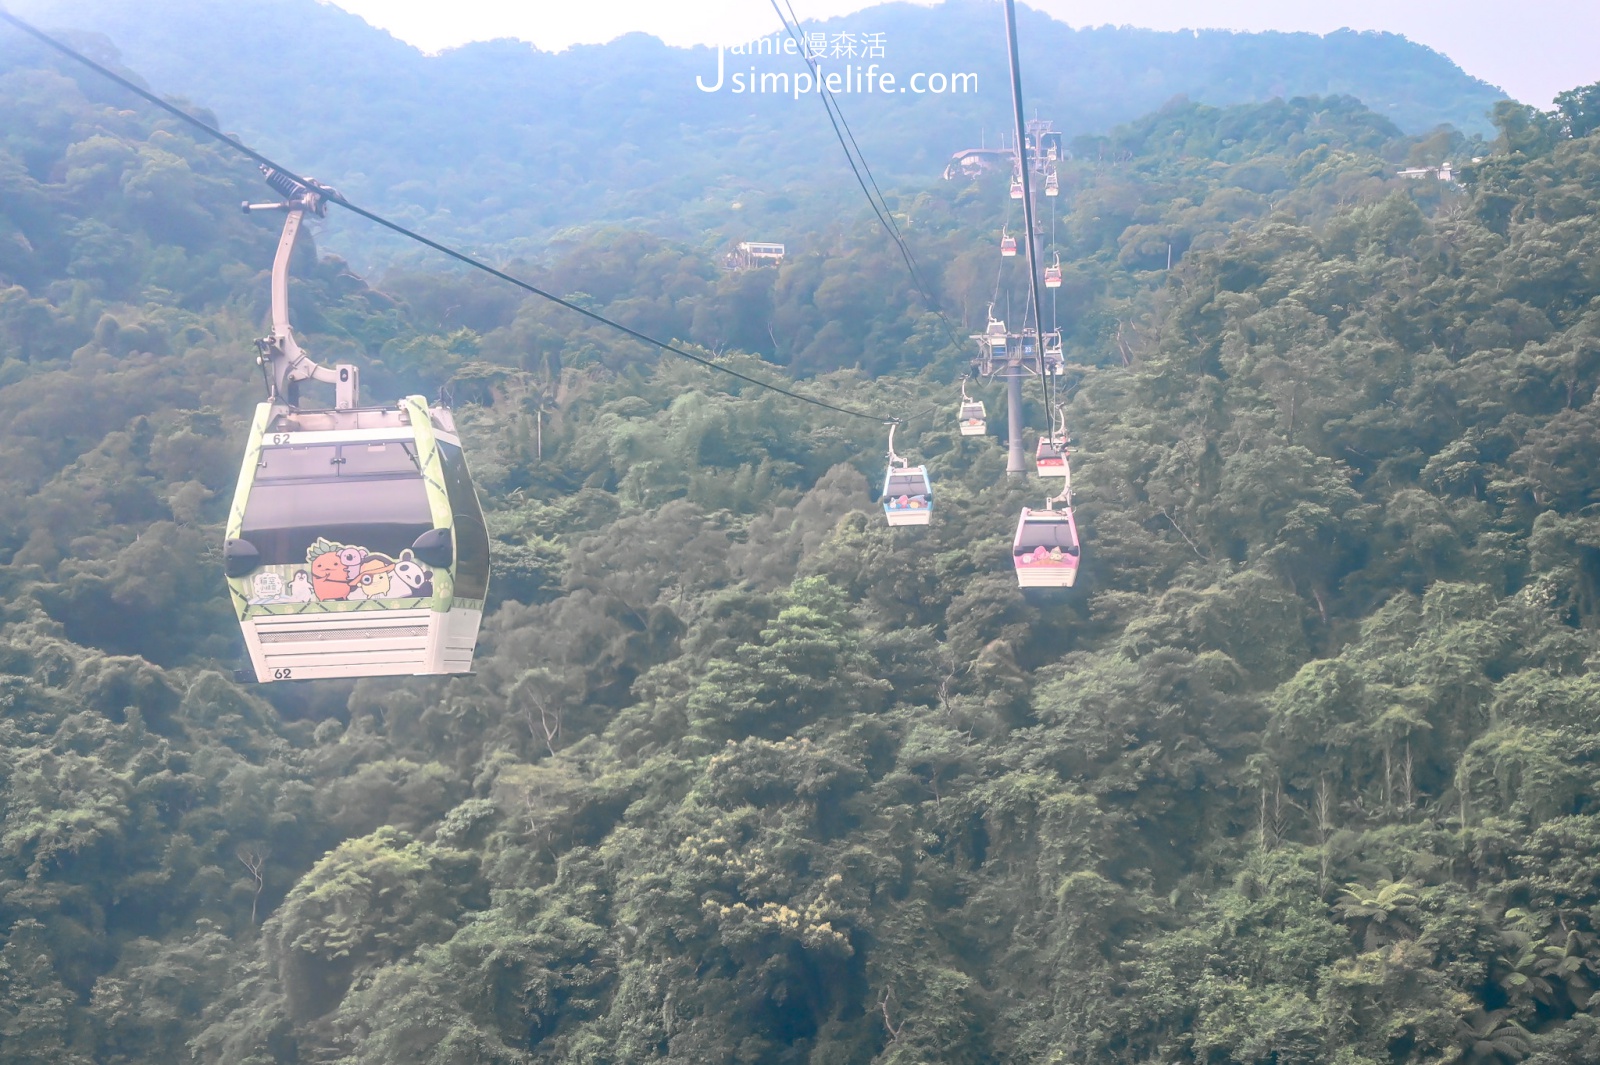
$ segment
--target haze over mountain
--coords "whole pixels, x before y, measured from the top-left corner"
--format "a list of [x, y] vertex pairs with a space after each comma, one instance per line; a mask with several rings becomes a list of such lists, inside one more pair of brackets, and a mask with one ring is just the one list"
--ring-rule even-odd
[[[730, 74], [741, 69], [798, 74], [804, 67], [795, 56], [729, 57], [722, 90], [702, 93], [696, 83], [715, 84], [715, 51], [670, 48], [642, 34], [550, 55], [515, 41], [484, 42], [429, 57], [332, 5], [309, 0], [167, 0], [157, 10], [129, 0], [25, 0], [18, 8], [56, 26], [101, 32], [158, 91], [187, 96], [269, 153], [338, 186], [358, 201], [475, 244], [532, 254], [553, 231], [599, 220], [650, 219], [682, 236], [725, 238], [750, 225], [782, 233], [785, 204], [826, 204], [858, 194], [820, 105], [808, 97], [734, 93]], [[1488, 111], [1501, 94], [1436, 53], [1396, 36], [1372, 33], [1300, 34], [1170, 33], [1111, 27], [1075, 30], [1034, 10], [1021, 10], [1022, 54], [1030, 107], [1072, 136], [1104, 131], [1183, 96], [1212, 106], [1306, 95], [1353, 95], [1407, 132], [1424, 132], [1443, 122], [1469, 133], [1488, 131]], [[999, 6], [984, 0], [948, 0], [937, 8], [892, 3], [823, 24], [817, 33], [881, 34], [883, 57], [827, 60], [834, 67], [875, 63], [898, 79], [895, 93], [842, 93], [844, 111], [880, 179], [926, 187], [955, 149], [996, 142], [1009, 127], [1006, 52]], [[977, 92], [921, 95], [904, 91], [912, 74], [975, 73]], [[341, 248], [355, 259], [381, 239], [362, 228]]]

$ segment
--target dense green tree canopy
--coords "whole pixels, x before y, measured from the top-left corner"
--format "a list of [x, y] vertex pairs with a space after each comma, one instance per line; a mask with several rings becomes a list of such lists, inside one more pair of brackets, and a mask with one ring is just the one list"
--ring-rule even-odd
[[[878, 431], [671, 360], [475, 277], [415, 266], [367, 282], [308, 246], [296, 266], [295, 321], [316, 356], [359, 361], [372, 396], [451, 385], [491, 525], [496, 573], [474, 676], [241, 688], [228, 677], [239, 651], [220, 578], [220, 531], [248, 414], [275, 232], [235, 206], [255, 192], [250, 169], [81, 74], [38, 60], [0, 67], [0, 1045], [0, 1062], [254, 1065], [589, 1062], [1548, 1063], [1589, 1060], [1600, 1046], [1600, 810], [1596, 806], [1600, 316], [1600, 134], [1584, 125], [1595, 87], [1573, 90], [1552, 114], [1502, 106], [1493, 149], [1446, 132], [1411, 137], [1345, 95], [1218, 108], [1184, 101], [1075, 145], [1048, 234], [1068, 277], [1051, 309], [1066, 331], [1084, 579], [1068, 597], [1023, 599], [1004, 553], [1017, 508], [1039, 502], [1037, 481], [1006, 479], [996, 442], [957, 435], [952, 381], [967, 362], [876, 235], [840, 205], [813, 217], [815, 242], [778, 268], [730, 273], [700, 245], [648, 226], [575, 230], [517, 267], [584, 305], [814, 395], [913, 416], [903, 448], [934, 469], [940, 504], [928, 528], [888, 530], [869, 505]], [[946, 316], [961, 331], [1022, 290], [1013, 265], [994, 273], [1004, 187], [980, 181], [889, 188]], [[1461, 183], [1396, 179], [1401, 165], [1462, 164]]]

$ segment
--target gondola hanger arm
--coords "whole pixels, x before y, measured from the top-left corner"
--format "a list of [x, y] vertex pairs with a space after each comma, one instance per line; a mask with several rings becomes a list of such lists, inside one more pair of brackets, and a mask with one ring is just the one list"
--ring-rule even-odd
[[293, 251], [306, 213], [323, 217], [329, 196], [337, 197], [337, 193], [319, 185], [306, 185], [277, 170], [262, 165], [268, 185], [285, 196], [282, 202], [253, 204], [247, 201], [240, 206], [247, 213], [260, 210], [282, 210], [286, 216], [274, 262], [271, 283], [272, 328], [268, 336], [257, 341], [260, 363], [266, 371], [270, 399], [274, 402], [292, 403], [293, 385], [301, 381], [314, 381], [335, 385], [335, 409], [351, 409], [357, 405], [359, 392], [358, 369], [352, 364], [342, 363], [330, 368], [318, 364], [297, 345], [289, 319], [288, 282]]
[[887, 422], [889, 426], [888, 451], [888, 460], [891, 466], [897, 466], [902, 469], [909, 466], [908, 461], [897, 454], [894, 445], [895, 432], [900, 424], [900, 419], [892, 419]]
[[1046, 500], [1046, 507], [1048, 511], [1054, 512], [1058, 503], [1064, 503], [1069, 509], [1072, 505], [1070, 461], [1064, 467], [1064, 475], [1063, 486], [1060, 493]]

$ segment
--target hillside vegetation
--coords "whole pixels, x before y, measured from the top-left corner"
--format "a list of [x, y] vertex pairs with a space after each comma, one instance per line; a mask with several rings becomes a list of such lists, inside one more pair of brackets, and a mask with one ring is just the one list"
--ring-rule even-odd
[[[1600, 1060], [1600, 809], [1596, 809], [1600, 506], [1599, 85], [1571, 93], [1555, 116], [1502, 104], [1494, 150], [1457, 185], [1393, 179], [1397, 164], [1458, 156], [1460, 139], [1410, 137], [1346, 96], [1216, 108], [1181, 101], [1077, 147], [1053, 225], [1068, 277], [1055, 310], [1067, 326], [1085, 579], [1059, 600], [1019, 596], [1004, 551], [1018, 508], [1041, 498], [1035, 478], [1006, 480], [998, 443], [956, 435], [953, 382], [967, 359], [911, 293], [883, 239], [841, 203], [806, 224], [815, 242], [779, 269], [727, 274], [695, 243], [618, 227], [575, 234], [517, 268], [622, 320], [823, 397], [921, 418], [898, 445], [931, 465], [940, 492], [932, 526], [890, 532], [868, 502], [882, 439], [866, 428], [651, 353], [475, 278], [419, 267], [370, 284], [309, 249], [296, 266], [295, 316], [309, 351], [359, 362], [371, 397], [452, 385], [494, 537], [496, 577], [474, 677], [240, 687], [229, 678], [240, 648], [220, 578], [220, 530], [257, 381], [250, 338], [261, 332], [274, 226], [236, 207], [261, 192], [251, 168], [81, 74], [40, 62], [0, 70], [0, 1064], [623, 1063], [1484, 1063]], [[1003, 183], [891, 188], [890, 198], [958, 329], [1019, 287], [1014, 263], [995, 276]]]

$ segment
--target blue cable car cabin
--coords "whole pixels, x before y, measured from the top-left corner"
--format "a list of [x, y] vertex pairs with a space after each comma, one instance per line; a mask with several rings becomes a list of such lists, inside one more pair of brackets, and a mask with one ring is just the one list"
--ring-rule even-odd
[[933, 498], [930, 480], [925, 466], [890, 466], [886, 472], [881, 502], [889, 526], [927, 525], [930, 521]]

